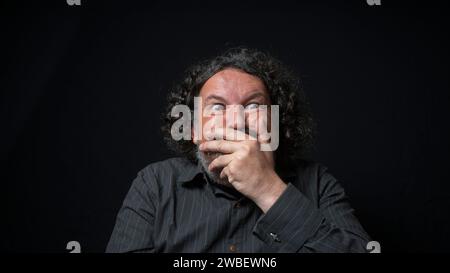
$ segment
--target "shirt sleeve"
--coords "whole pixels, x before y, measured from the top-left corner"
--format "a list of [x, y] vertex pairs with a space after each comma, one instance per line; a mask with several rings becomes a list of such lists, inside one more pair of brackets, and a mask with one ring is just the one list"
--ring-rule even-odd
[[117, 216], [115, 225], [105, 252], [113, 253], [126, 252], [154, 252], [153, 229], [154, 231], [155, 200], [157, 200], [155, 177], [150, 168], [146, 168], [138, 173], [137, 177], [133, 182]]
[[327, 172], [323, 172], [318, 182], [313, 184], [318, 192], [318, 202], [313, 202], [290, 182], [280, 197], [268, 211], [259, 218], [252, 232], [266, 243], [270, 252], [366, 252], [367, 243], [370, 239], [356, 218], [353, 210], [350, 206], [343, 188], [334, 177]]

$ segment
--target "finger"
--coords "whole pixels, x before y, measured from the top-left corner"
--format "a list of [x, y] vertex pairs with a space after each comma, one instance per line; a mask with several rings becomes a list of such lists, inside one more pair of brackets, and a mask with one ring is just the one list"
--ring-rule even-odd
[[229, 178], [229, 168], [228, 166], [224, 168], [223, 168], [220, 174], [220, 178], [222, 179], [227, 178], [230, 183], [231, 183], [230, 179]]
[[213, 131], [205, 132], [204, 135], [206, 140], [212, 140], [217, 139], [221, 140], [223, 139], [231, 141], [257, 140], [256, 139], [256, 138], [245, 133], [245, 132], [231, 128], [214, 128], [214, 130]]
[[226, 154], [230, 154], [235, 152], [239, 150], [242, 144], [238, 143], [240, 142], [236, 142], [225, 140], [214, 140], [210, 141], [207, 141], [202, 143], [199, 147], [200, 151], [207, 152], [218, 152]]
[[271, 135], [269, 133], [270, 128], [269, 127], [267, 109], [265, 110], [267, 111], [261, 111], [259, 112], [258, 125], [258, 141], [261, 143], [266, 143], [270, 142]]
[[211, 162], [208, 168], [211, 171], [215, 169], [218, 169], [226, 167], [234, 158], [234, 155], [232, 154], [227, 154], [218, 157]]

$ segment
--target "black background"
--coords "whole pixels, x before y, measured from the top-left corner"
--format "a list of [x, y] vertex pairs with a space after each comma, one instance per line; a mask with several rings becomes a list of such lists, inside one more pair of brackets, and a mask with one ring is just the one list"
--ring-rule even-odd
[[73, 240], [80, 241], [83, 252], [103, 252], [110, 236], [117, 212], [135, 174], [147, 164], [170, 156], [161, 139], [160, 119], [167, 91], [185, 68], [194, 62], [214, 55], [227, 47], [243, 45], [269, 51], [294, 69], [301, 78], [318, 122], [319, 135], [313, 157], [328, 167], [343, 183], [360, 220], [373, 239], [380, 242], [383, 252], [410, 251], [447, 251], [450, 240], [448, 153], [449, 69], [447, 8], [437, 2], [390, 1], [382, 0], [382, 6], [369, 6], [365, 0], [355, 1], [250, 2], [242, 3], [230, 1], [191, 3], [144, 1], [115, 1], [81, 0], [81, 6], [68, 6], [65, 0], [53, 1], [3, 1], [1, 5], [1, 167], [1, 251], [66, 252], [66, 243]]

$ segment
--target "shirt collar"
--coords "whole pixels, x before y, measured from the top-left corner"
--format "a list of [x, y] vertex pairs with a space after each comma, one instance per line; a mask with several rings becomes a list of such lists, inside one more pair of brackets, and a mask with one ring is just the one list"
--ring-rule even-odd
[[196, 180], [196, 178], [202, 175], [203, 175], [203, 169], [200, 162], [196, 162], [198, 163], [193, 163], [189, 165], [189, 167], [182, 170], [180, 171], [182, 172], [179, 179], [182, 184], [185, 184]]

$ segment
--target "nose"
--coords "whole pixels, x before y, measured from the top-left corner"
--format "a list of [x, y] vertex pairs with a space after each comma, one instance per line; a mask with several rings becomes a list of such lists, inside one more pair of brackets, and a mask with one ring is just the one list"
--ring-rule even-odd
[[245, 117], [246, 119], [245, 111], [244, 107], [241, 105], [228, 105], [226, 111], [226, 127], [229, 128], [237, 130], [244, 131], [245, 129]]

